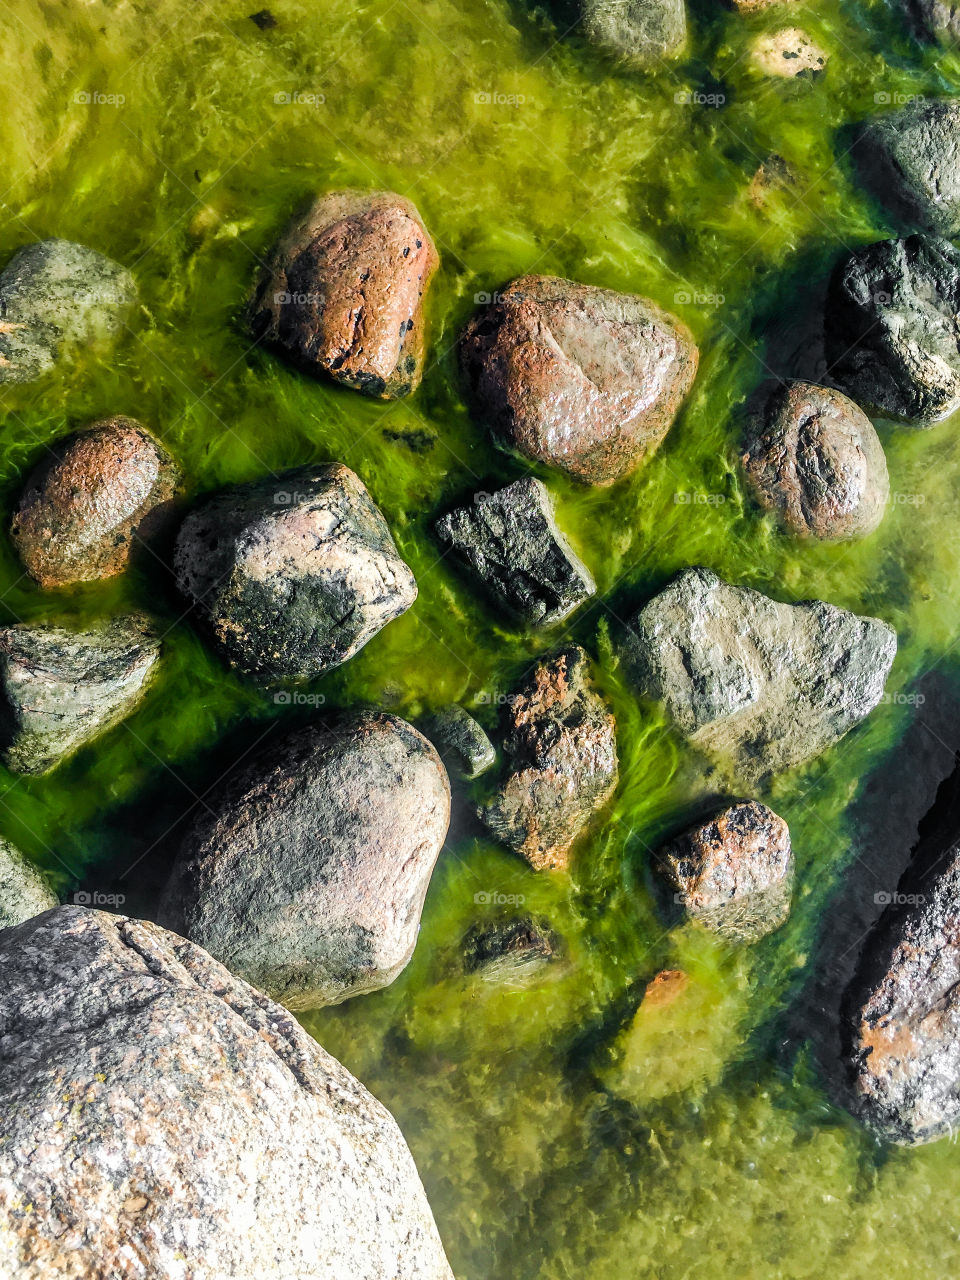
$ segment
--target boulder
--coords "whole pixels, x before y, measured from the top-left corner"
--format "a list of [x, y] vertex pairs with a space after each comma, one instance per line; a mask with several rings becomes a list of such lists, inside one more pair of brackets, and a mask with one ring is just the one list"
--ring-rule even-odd
[[112, 337], [122, 328], [137, 299], [137, 286], [132, 276], [125, 268], [93, 249], [61, 239], [51, 239], [27, 245], [17, 251], [0, 274], [0, 383], [22, 383], [32, 381], [52, 369], [61, 357], [80, 345], [88, 346]]
[[871, 422], [855, 403], [835, 390], [803, 382], [788, 382], [775, 387], [760, 409], [749, 417], [742, 461], [748, 483], [763, 508], [775, 513], [793, 535], [831, 540], [862, 537], [876, 529], [883, 517], [889, 497], [889, 479], [883, 447]]
[[786, 605], [752, 590], [727, 584], [709, 569], [691, 568], [680, 573], [637, 613], [623, 640], [623, 658], [640, 694], [662, 704], [679, 732], [734, 779], [751, 784], [815, 756], [840, 739], [879, 703], [896, 650], [896, 632], [881, 620], [856, 615], [818, 600]]
[[556, 524], [551, 494], [540, 480], [527, 476], [494, 493], [476, 493], [471, 502], [440, 518], [435, 527], [442, 545], [453, 550], [483, 583], [495, 601], [530, 626], [550, 626], [560, 621], [596, 592], [596, 585], [588, 569], [577, 556]]
[[899, 4], [914, 32], [920, 39], [938, 42], [948, 46], [955, 45], [960, 38], [960, 5], [952, 0], [899, 0]]
[[200, 815], [186, 836], [160, 908], [163, 922], [205, 948], [231, 970], [293, 1009], [314, 1008], [387, 986], [404, 969], [413, 952], [426, 891], [450, 821], [450, 788], [443, 765], [431, 744], [409, 724], [394, 715], [366, 713], [312, 726], [287, 736], [232, 779]]
[[828, 287], [825, 321], [825, 352], [835, 382], [856, 401], [890, 417], [911, 420], [922, 426], [943, 419], [960, 407], [960, 251], [950, 241], [923, 233], [905, 238], [879, 242], [857, 249], [837, 265]]
[[523, 982], [541, 976], [547, 967], [556, 963], [562, 953], [562, 943], [547, 921], [529, 916], [500, 920], [493, 924], [477, 924], [468, 933], [464, 941], [464, 966], [467, 973], [479, 975], [484, 981], [499, 983], [512, 983]]
[[242, 672], [270, 680], [314, 677], [348, 660], [391, 620], [408, 610], [418, 593], [411, 569], [401, 559], [384, 518], [356, 474], [341, 464], [303, 468], [223, 491], [204, 502], [186, 518], [177, 537], [174, 565], [178, 583], [227, 660]]
[[882, 114], [866, 122], [857, 141], [858, 158], [867, 183], [880, 199], [908, 224], [948, 237], [960, 235], [960, 99], [940, 99], [912, 103], [900, 109]]
[[583, 32], [590, 43], [628, 64], [637, 67], [656, 67], [665, 60], [682, 55], [687, 45], [687, 20], [685, 0], [581, 0]]
[[12, 524], [12, 539], [30, 575], [43, 587], [50, 588], [114, 576], [127, 567], [135, 540], [149, 541], [169, 518], [181, 473], [158, 441], [141, 424], [127, 417], [115, 417], [97, 423], [57, 444], [29, 477]]
[[0, 838], [0, 930], [19, 924], [49, 909], [57, 906], [58, 900], [42, 875], [24, 855], [6, 840]]
[[607, 485], [627, 474], [658, 447], [670, 428], [695, 378], [699, 352], [687, 327], [647, 298], [545, 276], [528, 276], [514, 281], [477, 312], [460, 339], [460, 359], [469, 397], [504, 446], [532, 460], [557, 467], [588, 483]]
[[414, 204], [394, 193], [345, 190], [325, 194], [293, 223], [269, 255], [248, 311], [249, 327], [256, 340], [276, 350], [306, 370], [380, 399], [407, 396], [420, 382], [424, 359], [423, 297], [440, 259]]
[[146, 619], [132, 614], [80, 631], [43, 625], [20, 624], [0, 630], [0, 745], [5, 766], [16, 773], [45, 774], [131, 714], [148, 691], [160, 653], [160, 643]]
[[754, 68], [762, 74], [770, 77], [792, 79], [800, 76], [813, 77], [825, 71], [829, 55], [801, 28], [791, 27], [761, 34], [754, 38], [750, 46], [750, 61]]
[[504, 747], [510, 759], [510, 773], [493, 798], [481, 808], [480, 815], [495, 837], [526, 859], [534, 869], [567, 869], [573, 844], [594, 813], [610, 799], [619, 779], [614, 717], [590, 684], [590, 659], [580, 647], [572, 645], [537, 666], [520, 692], [508, 699], [508, 726]]
[[734, 942], [753, 943], [783, 925], [789, 914], [794, 874], [794, 864], [788, 827], [784, 820], [767, 807], [755, 801], [733, 805], [674, 839], [657, 853], [657, 862], [687, 914], [709, 929]]
[[0, 1151], [0, 1274], [25, 1280], [115, 1280], [120, 1277], [262, 1280], [453, 1280], [413, 1159], [391, 1114], [281, 1008], [235, 977], [199, 948], [151, 923], [63, 906], [0, 934], [0, 962], [5, 976], [0, 1001], [0, 1093], [5, 1117]]
[[456, 705], [449, 705], [440, 709], [429, 718], [427, 726], [428, 736], [438, 749], [448, 768], [465, 779], [472, 780], [489, 770], [496, 761], [496, 752], [485, 730], [464, 708]]

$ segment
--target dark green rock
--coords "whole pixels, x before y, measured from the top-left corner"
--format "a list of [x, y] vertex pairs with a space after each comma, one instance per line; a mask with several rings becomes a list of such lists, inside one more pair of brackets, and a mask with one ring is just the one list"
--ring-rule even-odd
[[484, 729], [463, 707], [451, 705], [438, 710], [429, 720], [426, 727], [428, 735], [438, 749], [448, 767], [465, 779], [475, 779], [495, 764], [496, 752]]
[[535, 977], [560, 957], [562, 950], [561, 939], [550, 929], [548, 921], [525, 917], [502, 920], [491, 924], [476, 924], [469, 932], [464, 941], [464, 969], [471, 974], [479, 974], [485, 981], [498, 982], [523, 981]]

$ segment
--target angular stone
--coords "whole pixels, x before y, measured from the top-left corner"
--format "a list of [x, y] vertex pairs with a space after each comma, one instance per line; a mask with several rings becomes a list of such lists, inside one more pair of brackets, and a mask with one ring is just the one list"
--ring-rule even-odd
[[866, 123], [858, 140], [857, 153], [868, 185], [886, 205], [912, 225], [948, 237], [960, 234], [960, 99], [940, 99], [911, 103], [901, 109], [879, 115]]
[[303, 468], [224, 491], [203, 503], [186, 518], [178, 535], [174, 563], [179, 588], [196, 605], [198, 614], [227, 660], [241, 671], [268, 680], [314, 677], [348, 660], [390, 621], [404, 613], [416, 599], [417, 589], [411, 570], [401, 559], [386, 522], [356, 474], [341, 464]]
[[501, 921], [493, 925], [476, 924], [464, 939], [464, 967], [468, 973], [477, 974], [487, 981], [500, 983], [525, 981], [541, 975], [546, 967], [556, 962], [561, 954], [562, 943], [546, 921], [527, 916]]
[[160, 654], [160, 643], [143, 617], [129, 615], [79, 632], [56, 627], [21, 624], [0, 630], [0, 739], [4, 764], [15, 773], [44, 774], [132, 713], [147, 692]]
[[818, 600], [786, 605], [749, 589], [732, 586], [705, 568], [685, 569], [638, 612], [622, 643], [625, 663], [640, 693], [663, 705], [680, 734], [737, 780], [750, 784], [818, 755], [864, 718], [881, 699], [896, 650], [896, 632], [880, 619], [858, 616]]
[[465, 779], [472, 780], [490, 769], [496, 761], [496, 752], [484, 729], [464, 708], [456, 705], [449, 705], [436, 712], [429, 720], [427, 727], [429, 737], [439, 751], [447, 766]]
[[677, 57], [684, 51], [687, 41], [687, 21], [685, 0], [582, 0], [582, 18], [584, 33], [592, 44], [634, 66], [656, 66], [666, 59]]
[[556, 524], [551, 496], [543, 482], [528, 476], [492, 494], [478, 492], [470, 503], [442, 517], [435, 526], [440, 542], [449, 547], [473, 570], [496, 600], [523, 621], [533, 626], [550, 626], [565, 618], [596, 591], [595, 582]]
[[453, 1280], [414, 1162], [393, 1117], [341, 1065], [322, 1050], [286, 1011], [232, 975], [202, 950], [151, 923], [63, 906], [0, 935], [0, 1102], [5, 1116], [0, 1149], [0, 1274], [25, 1280], [104, 1280], [188, 1277], [228, 1280]]
[[6, 840], [0, 839], [0, 930], [18, 924], [58, 905], [58, 899], [42, 875], [24, 855]]

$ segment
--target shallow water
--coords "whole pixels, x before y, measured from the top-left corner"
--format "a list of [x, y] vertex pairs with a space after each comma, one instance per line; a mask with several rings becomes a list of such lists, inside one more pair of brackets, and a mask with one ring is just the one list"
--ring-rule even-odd
[[[693, 2], [693, 56], [652, 76], [616, 71], [565, 29], [564, 9], [505, 0], [274, 1], [277, 28], [260, 32], [243, 3], [14, 3], [3, 7], [2, 258], [30, 239], [55, 235], [86, 241], [135, 269], [144, 306], [114, 354], [83, 358], [30, 388], [4, 388], [0, 483], [7, 514], [24, 470], [67, 428], [118, 412], [146, 421], [181, 459], [195, 492], [317, 460], [341, 459], [358, 472], [382, 508], [421, 587], [418, 603], [292, 711], [226, 673], [192, 633], [158, 563], [144, 564], [118, 584], [45, 595], [23, 577], [6, 540], [0, 541], [0, 607], [11, 620], [148, 608], [168, 626], [164, 683], [128, 723], [45, 781], [0, 778], [0, 830], [48, 868], [62, 892], [150, 915], [185, 813], [230, 764], [282, 724], [362, 701], [414, 718], [446, 700], [463, 700], [492, 729], [498, 698], [556, 640], [510, 630], [438, 553], [429, 522], [456, 497], [522, 475], [465, 412], [451, 346], [476, 297], [522, 272], [550, 272], [651, 296], [689, 321], [702, 345], [702, 368], [690, 403], [656, 459], [613, 491], [587, 492], [551, 474], [560, 520], [598, 580], [599, 597], [575, 615], [570, 630], [598, 658], [600, 683], [616, 709], [623, 780], [608, 816], [580, 846], [571, 877], [538, 875], [486, 840], [469, 819], [466, 793], [433, 880], [414, 962], [390, 990], [305, 1017], [306, 1026], [394, 1110], [414, 1151], [458, 1280], [734, 1277], [949, 1277], [960, 1269], [960, 1155], [949, 1140], [915, 1152], [879, 1148], [831, 1101], [820, 1060], [831, 1044], [830, 1000], [883, 893], [894, 888], [917, 826], [959, 744], [958, 439], [950, 422], [924, 432], [880, 423], [895, 498], [878, 533], [854, 546], [802, 548], [782, 535], [744, 498], [737, 470], [736, 407], [767, 373], [816, 373], [808, 323], [831, 265], [845, 249], [895, 229], [857, 184], [847, 156], [849, 123], [902, 96], [957, 90], [960, 61], [917, 46], [885, 5], [845, 3], [789, 10], [831, 55], [819, 81], [773, 85], [748, 70], [746, 41], [777, 16], [739, 17], [705, 0]], [[890, 621], [901, 637], [887, 704], [816, 764], [778, 779], [766, 799], [789, 821], [798, 860], [798, 892], [789, 924], [749, 952], [734, 952], [664, 917], [649, 882], [649, 848], [689, 817], [711, 785], [661, 722], [622, 686], [612, 647], [623, 619], [677, 568], [695, 562], [788, 601], [816, 596]], [[443, 255], [430, 303], [431, 363], [415, 398], [390, 406], [310, 381], [249, 347], [235, 321], [258, 261], [294, 208], [317, 190], [346, 186], [394, 188], [416, 201]], [[460, 975], [457, 945], [470, 926], [508, 908], [495, 895], [520, 897], [565, 937], [568, 962], [542, 983], [509, 990]], [[664, 966], [688, 970], [692, 993], [629, 1027], [645, 983]], [[758, 209], [747, 194], [753, 173], [775, 154], [794, 176]]]

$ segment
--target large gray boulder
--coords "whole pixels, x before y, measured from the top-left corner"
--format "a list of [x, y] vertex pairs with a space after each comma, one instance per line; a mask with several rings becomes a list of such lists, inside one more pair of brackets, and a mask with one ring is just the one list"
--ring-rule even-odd
[[588, 40], [610, 54], [632, 66], [653, 68], [683, 53], [687, 42], [687, 21], [685, 0], [581, 0], [583, 29]]
[[867, 183], [893, 211], [913, 226], [948, 237], [960, 234], [960, 99], [938, 99], [912, 103], [900, 109], [882, 114], [865, 123], [858, 141], [858, 154]]
[[623, 640], [623, 655], [628, 671], [642, 695], [662, 704], [679, 732], [735, 779], [749, 784], [816, 756], [864, 718], [882, 698], [885, 681], [896, 652], [896, 633], [884, 621], [856, 615], [818, 600], [794, 605], [777, 602], [755, 591], [730, 585], [706, 568], [685, 569], [637, 613]]
[[129, 615], [78, 632], [59, 627], [20, 624], [0, 630], [0, 748], [5, 765], [15, 773], [44, 774], [132, 713], [149, 689], [160, 653], [160, 642], [144, 618]]
[[914, 31], [921, 39], [938, 42], [947, 46], [955, 45], [960, 39], [960, 5], [951, 0], [899, 0], [899, 5], [906, 15]]
[[450, 821], [450, 789], [445, 769], [431, 744], [408, 723], [393, 715], [366, 713], [315, 725], [290, 735], [237, 776], [203, 812], [186, 837], [160, 909], [162, 922], [203, 946], [230, 969], [291, 1008], [300, 1009], [330, 1004], [389, 985], [406, 966], [414, 950], [426, 891]]
[[202, 503], [184, 522], [177, 537], [174, 564], [179, 588], [196, 606], [200, 619], [227, 660], [241, 671], [267, 680], [312, 678], [346, 661], [385, 626], [411, 606], [418, 593], [412, 572], [400, 557], [386, 522], [359, 478], [347, 466], [332, 464], [301, 468], [276, 477], [225, 490]]
[[946, 418], [960, 406], [960, 251], [949, 240], [926, 234], [916, 234], [906, 238], [877, 242], [856, 250], [838, 264], [828, 286], [825, 316], [825, 353], [833, 380], [857, 402], [890, 417], [910, 420], [921, 426]]
[[125, 268], [91, 248], [61, 239], [51, 239], [28, 245], [17, 251], [0, 274], [0, 383], [29, 383], [51, 369], [60, 358], [79, 345], [89, 346], [111, 337], [121, 330], [138, 297], [135, 280]]
[[116, 1280], [117, 1276], [206, 1280], [453, 1280], [414, 1163], [394, 1119], [345, 1069], [313, 1041], [283, 1009], [235, 977], [199, 948], [150, 923], [63, 906], [0, 934], [0, 1102], [5, 1116], [0, 1144], [0, 1274], [20, 1280]]
[[58, 899], [40, 872], [10, 843], [0, 837], [0, 930], [27, 920], [57, 905]]

